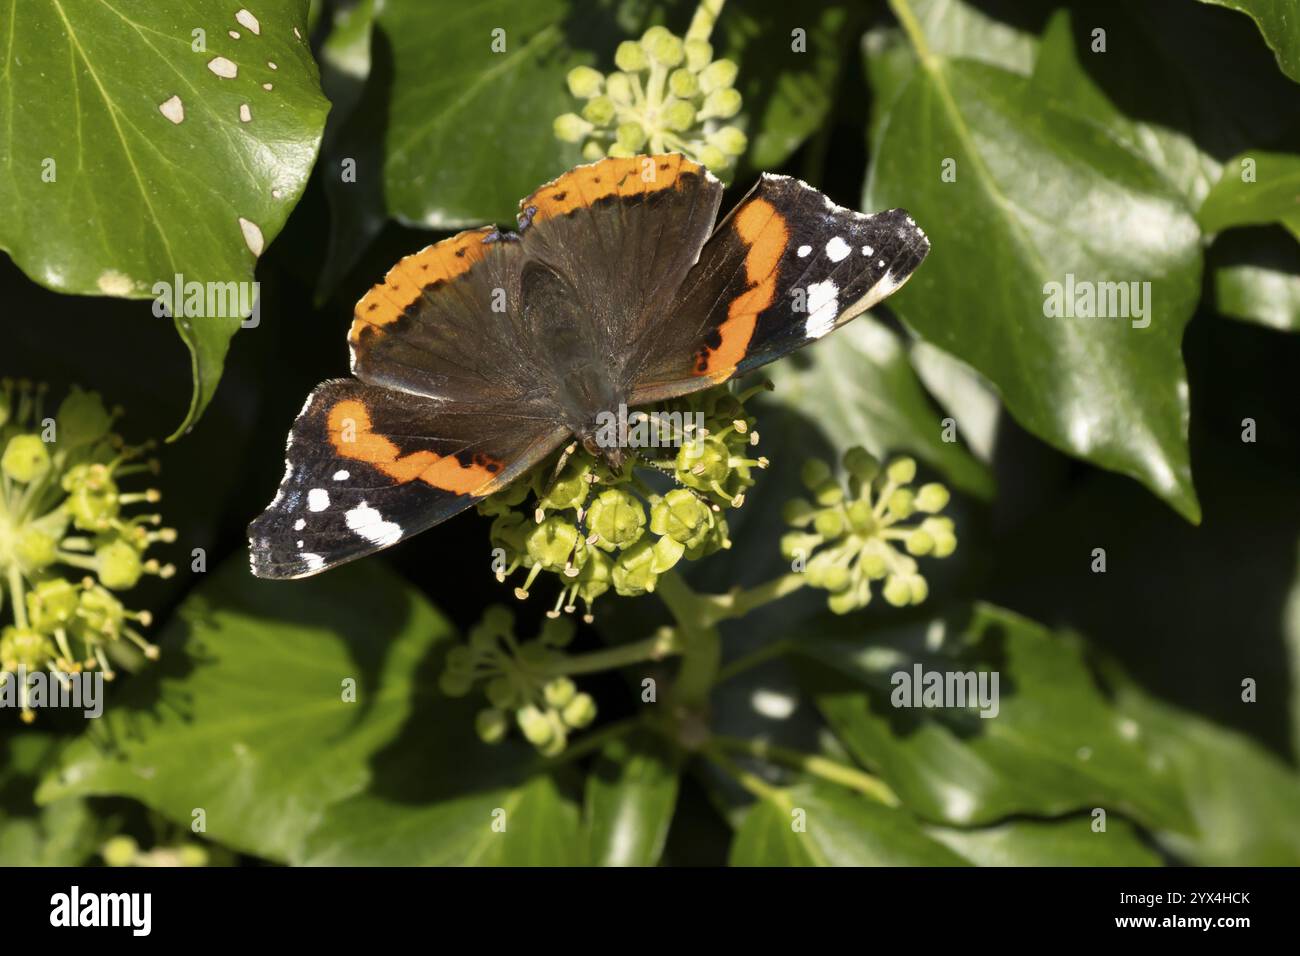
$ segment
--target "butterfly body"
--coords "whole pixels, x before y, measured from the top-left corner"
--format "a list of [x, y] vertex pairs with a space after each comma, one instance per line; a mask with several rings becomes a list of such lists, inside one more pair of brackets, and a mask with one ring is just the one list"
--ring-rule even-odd
[[486, 227], [461, 233], [401, 260], [358, 304], [349, 337], [354, 378], [326, 381], [312, 393], [290, 432], [285, 478], [274, 501], [249, 528], [253, 572], [266, 578], [302, 577], [398, 542], [502, 489], [552, 452], [574, 440], [618, 471], [631, 451], [609, 438], [603, 424], [633, 409], [712, 387], [823, 336], [900, 287], [929, 251], [924, 235], [901, 209], [868, 216], [839, 207], [797, 179], [768, 175], [715, 227], [723, 186], [701, 167], [678, 155], [607, 159], [576, 168], [521, 201], [518, 234]]

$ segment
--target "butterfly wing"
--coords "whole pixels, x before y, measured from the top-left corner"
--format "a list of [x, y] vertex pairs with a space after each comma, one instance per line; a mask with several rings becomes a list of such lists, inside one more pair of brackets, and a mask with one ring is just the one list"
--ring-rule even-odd
[[709, 387], [772, 361], [846, 323], [901, 287], [928, 253], [929, 242], [905, 211], [896, 209], [867, 216], [835, 205], [816, 189], [789, 177], [764, 174], [753, 190], [718, 225], [680, 289], [667, 319], [660, 323], [635, 358], [630, 405], [644, 404]]
[[313, 391], [290, 431], [285, 475], [275, 499], [249, 527], [252, 571], [265, 578], [303, 578], [381, 549], [452, 516], [506, 485], [560, 445], [569, 433], [508, 403], [464, 405], [343, 379], [325, 381]]

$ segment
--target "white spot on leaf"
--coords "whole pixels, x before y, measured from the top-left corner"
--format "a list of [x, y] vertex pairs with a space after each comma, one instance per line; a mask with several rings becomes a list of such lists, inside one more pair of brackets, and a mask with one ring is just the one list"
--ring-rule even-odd
[[251, 252], [256, 256], [260, 256], [264, 248], [264, 240], [262, 232], [258, 225], [241, 217], [238, 221], [246, 243]]
[[241, 104], [239, 110], [239, 116], [241, 121], [246, 123], [251, 121], [251, 112], [248, 104]]
[[128, 276], [113, 270], [109, 270], [102, 273], [97, 280], [98, 287], [104, 294], [112, 296], [127, 296], [133, 291], [134, 283]]
[[235, 15], [235, 19], [242, 25], [255, 35], [260, 34], [260, 24], [257, 18], [251, 12], [246, 9], [240, 9]]
[[174, 124], [180, 124], [184, 119], [184, 107], [179, 95], [174, 95], [159, 105], [159, 109], [162, 114]]
[[219, 56], [212, 59], [207, 65], [209, 70], [219, 77], [226, 78], [235, 78], [238, 72], [238, 68], [236, 64], [224, 57]]

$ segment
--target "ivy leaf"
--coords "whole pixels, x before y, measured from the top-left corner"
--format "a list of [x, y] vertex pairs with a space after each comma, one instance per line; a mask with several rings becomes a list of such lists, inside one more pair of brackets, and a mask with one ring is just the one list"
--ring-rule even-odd
[[375, 23], [392, 60], [391, 92], [387, 101], [383, 180], [388, 212], [405, 223], [435, 228], [453, 228], [493, 222], [512, 223], [519, 199], [578, 162], [577, 146], [559, 141], [551, 132], [552, 119], [574, 108], [564, 78], [573, 66], [593, 62], [593, 55], [575, 50], [565, 33], [565, 22], [581, 13], [570, 0], [535, 0], [526, 4], [493, 0], [467, 5], [457, 0], [392, 0], [381, 8]]
[[96, 818], [86, 800], [76, 797], [60, 799], [42, 807], [35, 806], [32, 798], [37, 779], [44, 768], [57, 758], [58, 738], [51, 734], [23, 730], [7, 735], [3, 762], [0, 766], [0, 866], [78, 866], [88, 863], [108, 833], [104, 822]]
[[729, 863], [734, 866], [962, 866], [968, 862], [930, 837], [905, 812], [878, 804], [848, 790], [818, 781], [771, 792], [748, 809], [733, 842]]
[[776, 387], [775, 395], [784, 404], [820, 425], [828, 440], [839, 443], [838, 452], [859, 443], [879, 458], [889, 453], [911, 452], [941, 471], [957, 486], [980, 497], [990, 497], [994, 486], [988, 469], [959, 444], [943, 440], [943, 414], [931, 403], [910, 364], [906, 348], [895, 333], [867, 314], [837, 332], [834, 342], [798, 353], [766, 370]]
[[1300, 239], [1300, 155], [1256, 150], [1241, 154], [1225, 164], [1223, 174], [1215, 184], [1196, 215], [1205, 232], [1216, 232], [1235, 226], [1280, 223]]
[[1292, 0], [1200, 0], [1205, 3], [1237, 11], [1248, 16], [1253, 20], [1276, 57], [1279, 68], [1294, 81], [1300, 83], [1300, 14]]
[[925, 828], [931, 837], [980, 866], [1161, 866], [1162, 859], [1146, 845], [1138, 831], [1129, 821], [1117, 816], [1107, 816], [1105, 831], [1094, 831], [1092, 816], [1076, 816], [1057, 821], [1019, 820], [981, 829]]
[[[307, 0], [261, 0], [256, 18], [232, 5], [159, 0], [146, 7], [109, 0], [92, 4], [37, 0], [12, 5], [12, 15], [0, 19], [0, 47], [9, 51], [0, 80], [0, 102], [6, 103], [0, 138], [0, 245], [31, 278], [54, 291], [135, 298], [156, 298], [156, 282], [251, 283], [258, 255], [277, 235], [302, 192], [316, 156], [327, 109], [306, 37]], [[195, 391], [179, 434], [194, 424], [215, 391], [231, 336], [241, 323], [237, 308], [224, 307], [223, 316], [185, 317], [174, 303], [175, 324], [191, 353]]]
[[[873, 631], [870, 646], [846, 635], [856, 627], [852, 618], [825, 626], [820, 636], [801, 638], [797, 649], [813, 663], [806, 676], [819, 707], [852, 755], [890, 785], [906, 806], [928, 821], [963, 826], [990, 823], [1014, 814], [1058, 815], [1101, 806], [1176, 831], [1189, 823], [1176, 780], [1145, 750], [1140, 722], [1125, 719], [1096, 684], [1078, 642], [998, 608], [978, 604], [971, 612], [886, 631]], [[914, 701], [916, 667], [924, 672], [998, 674], [997, 713], [985, 719], [974, 704], [967, 708], [895, 707], [895, 694]], [[908, 675], [906, 686], [895, 674]]]
[[1213, 279], [1214, 308], [1221, 314], [1285, 331], [1300, 331], [1300, 249], [1293, 237], [1279, 227], [1247, 228], [1231, 229], [1217, 236], [1209, 251], [1207, 260]]
[[678, 772], [675, 760], [659, 738], [643, 732], [627, 738], [612, 740], [602, 751], [587, 779], [584, 823], [589, 865], [652, 866], [660, 861], [674, 812], [678, 789]]
[[[921, 51], [921, 66], [891, 107], [874, 155], [863, 207], [906, 206], [929, 232], [934, 252], [890, 305], [917, 333], [976, 368], [998, 389], [1008, 410], [1028, 429], [1065, 452], [1140, 480], [1192, 522], [1200, 520], [1187, 451], [1187, 386], [1180, 350], [1181, 334], [1200, 294], [1200, 232], [1181, 198], [1145, 164], [1086, 124], [1044, 103], [1024, 77], [975, 62], [941, 59], [926, 49]], [[1140, 283], [1146, 319], [1048, 317], [1049, 282], [1065, 290], [1070, 276], [1104, 290], [1100, 283]], [[941, 176], [946, 160], [957, 177], [948, 183]]]
[[[242, 559], [232, 560], [216, 571], [186, 599], [161, 636], [162, 660], [125, 686], [98, 721], [65, 748], [60, 766], [46, 776], [36, 796], [43, 803], [70, 796], [109, 795], [133, 797], [180, 825], [190, 826], [194, 809], [203, 808], [208, 837], [231, 848], [281, 862], [299, 860], [304, 839], [319, 824], [327, 806], [367, 787], [372, 756], [396, 736], [411, 712], [418, 668], [434, 644], [449, 637], [450, 625], [416, 593], [376, 562], [356, 563], [322, 578], [289, 586], [252, 579]], [[355, 703], [345, 699], [345, 681], [355, 681]]]

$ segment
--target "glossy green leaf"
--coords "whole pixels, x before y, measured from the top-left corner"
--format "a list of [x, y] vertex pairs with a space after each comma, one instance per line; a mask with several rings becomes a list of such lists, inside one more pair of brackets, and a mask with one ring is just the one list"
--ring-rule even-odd
[[944, 415], [927, 396], [909, 362], [907, 352], [899, 336], [867, 314], [837, 332], [832, 341], [805, 350], [766, 370], [782, 403], [820, 425], [827, 438], [841, 451], [859, 443], [878, 456], [910, 452], [929, 463], [965, 491], [986, 497], [992, 494], [993, 482], [988, 470], [958, 443], [944, 441]]
[[654, 866], [660, 861], [675, 808], [678, 789], [678, 773], [675, 760], [659, 738], [643, 733], [629, 737], [616, 739], [605, 746], [587, 777], [584, 822], [588, 864], [604, 866]]
[[1144, 843], [1136, 828], [1128, 821], [1116, 816], [1108, 816], [1104, 830], [1094, 830], [1092, 816], [1072, 817], [1057, 821], [1021, 820], [979, 829], [963, 829], [931, 827], [925, 829], [931, 837], [980, 866], [1125, 866], [1161, 866], [1162, 861], [1159, 855]]
[[[1171, 774], [1160, 767], [1145, 747], [1142, 727], [1117, 710], [1096, 683], [1078, 642], [1001, 609], [979, 604], [970, 612], [860, 636], [853, 618], [805, 629], [797, 650], [819, 665], [809, 670], [809, 687], [822, 711], [852, 755], [892, 786], [907, 807], [929, 821], [966, 826], [993, 822], [1014, 814], [1057, 815], [1098, 807], [1177, 830], [1188, 823], [1181, 792]], [[917, 666], [924, 672], [998, 674], [997, 707], [903, 707], [895, 699], [910, 700], [898, 673], [913, 681]]]
[[1214, 308], [1223, 315], [1287, 331], [1300, 331], [1300, 246], [1291, 235], [1276, 227], [1260, 228], [1233, 228], [1217, 236], [1208, 254], [1207, 263], [1212, 275]]
[[1237, 11], [1250, 17], [1258, 27], [1276, 57], [1279, 68], [1294, 81], [1300, 83], [1300, 12], [1292, 0], [1202, 0], [1202, 2]]
[[1139, 722], [1155, 756], [1172, 768], [1185, 794], [1194, 824], [1191, 832], [1161, 832], [1161, 841], [1181, 857], [1202, 866], [1300, 866], [1300, 775], [1250, 738], [1148, 697], [1135, 687], [1126, 686], [1120, 696], [1120, 704]]
[[[204, 810], [207, 837], [229, 847], [281, 862], [298, 859], [305, 836], [318, 826], [327, 806], [365, 788], [372, 778], [370, 760], [401, 730], [411, 711], [418, 670], [435, 643], [451, 634], [449, 626], [422, 598], [376, 562], [362, 562], [303, 583], [264, 582], [252, 579], [242, 558], [223, 565], [187, 599], [162, 635], [163, 660], [128, 683], [87, 731], [65, 750], [61, 766], [45, 778], [37, 797], [43, 801], [78, 795], [131, 796], [186, 827], [196, 809]], [[355, 683], [355, 703], [344, 699], [347, 681]]]
[[438, 228], [512, 222], [519, 199], [578, 162], [577, 146], [559, 141], [550, 130], [553, 118], [574, 108], [564, 78], [572, 66], [594, 62], [594, 55], [576, 50], [566, 36], [565, 21], [582, 14], [571, 0], [535, 0], [525, 4], [496, 0], [467, 5], [457, 0], [390, 0], [375, 21], [393, 63], [382, 172], [388, 212], [404, 222]]
[[[1187, 388], [1180, 351], [1181, 334], [1200, 294], [1200, 232], [1180, 197], [1144, 163], [1085, 123], [1044, 103], [1022, 76], [971, 61], [942, 59], [929, 51], [883, 122], [864, 199], [866, 209], [905, 205], [931, 236], [932, 255], [890, 305], [917, 333], [970, 364], [997, 387], [1009, 411], [1028, 429], [1068, 453], [1137, 478], [1191, 520], [1199, 517], [1186, 446]], [[1082, 318], [1048, 316], [1050, 290], [1074, 302], [1084, 283], [1130, 317]], [[1122, 308], [1118, 287], [1100, 284], [1117, 282], [1141, 295]], [[956, 181], [944, 181], [945, 162]]]
[[1300, 239], [1300, 155], [1254, 150], [1242, 154], [1225, 163], [1223, 174], [1206, 198], [1197, 215], [1201, 226], [1208, 232], [1216, 232], [1235, 226], [1281, 223]]
[[747, 812], [733, 842], [729, 864], [736, 866], [966, 866], [966, 861], [930, 837], [905, 812], [878, 804], [848, 790], [826, 783], [818, 782], [775, 791], [757, 802]]
[[[25, 0], [0, 19], [0, 48], [8, 51], [0, 81], [0, 209], [0, 245], [32, 279], [59, 292], [153, 299], [157, 282], [252, 282], [258, 255], [276, 237], [301, 193], [316, 157], [327, 106], [318, 86], [316, 66], [305, 38], [306, 0], [260, 0], [255, 17], [235, 4], [162, 0], [145, 5], [106, 0], [96, 3]], [[216, 315], [184, 317], [174, 306], [175, 323], [192, 356], [194, 392], [181, 432], [193, 424], [217, 388], [228, 343], [243, 317], [227, 305]]]

